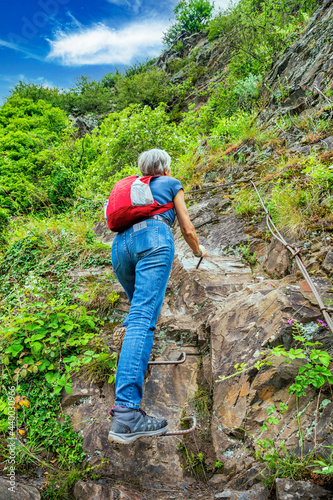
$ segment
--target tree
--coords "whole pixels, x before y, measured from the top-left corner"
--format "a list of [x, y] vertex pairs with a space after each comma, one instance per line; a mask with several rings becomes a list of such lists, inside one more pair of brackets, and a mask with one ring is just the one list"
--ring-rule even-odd
[[176, 18], [176, 22], [170, 26], [163, 36], [163, 41], [167, 46], [171, 46], [174, 41], [180, 33], [183, 30], [193, 33], [201, 32], [207, 25], [211, 18], [213, 8], [215, 3], [208, 0], [181, 0], [176, 6], [173, 11]]

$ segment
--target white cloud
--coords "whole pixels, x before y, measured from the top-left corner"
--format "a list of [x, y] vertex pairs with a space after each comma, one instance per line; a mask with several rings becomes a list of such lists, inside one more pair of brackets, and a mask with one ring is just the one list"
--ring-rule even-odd
[[17, 45], [0, 39], [0, 47], [2, 47], [16, 51], [22, 53], [31, 58], [41, 61], [43, 60], [42, 58], [32, 53], [28, 50]]
[[140, 0], [107, 0], [108, 2], [118, 6], [122, 6], [128, 9], [133, 11], [134, 13], [138, 13], [142, 5], [142, 1]]
[[134, 23], [118, 29], [112, 29], [103, 24], [95, 25], [89, 28], [81, 29], [70, 33], [58, 32], [54, 40], [49, 40], [51, 49], [47, 57], [50, 60], [56, 60], [61, 64], [67, 66], [94, 65], [107, 64], [129, 64], [133, 59], [144, 56], [151, 57], [155, 56], [159, 54], [162, 46], [162, 33], [166, 28], [168, 24], [165, 22], [150, 19], [138, 23]]

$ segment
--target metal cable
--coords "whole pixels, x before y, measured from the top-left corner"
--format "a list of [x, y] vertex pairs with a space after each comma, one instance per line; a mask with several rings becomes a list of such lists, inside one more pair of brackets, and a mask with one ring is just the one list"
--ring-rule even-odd
[[269, 230], [275, 239], [276, 239], [290, 252], [292, 256], [295, 260], [297, 265], [309, 286], [314, 296], [325, 319], [327, 324], [333, 334], [333, 323], [332, 319], [328, 313], [328, 310], [332, 311], [332, 309], [325, 306], [317, 289], [314, 283], [309, 275], [302, 259], [300, 255], [301, 249], [287, 243], [284, 238], [276, 227], [271, 217], [267, 208], [264, 203], [260, 194], [256, 186], [252, 180], [250, 180], [258, 196], [260, 202], [263, 208], [266, 215], [266, 223]]

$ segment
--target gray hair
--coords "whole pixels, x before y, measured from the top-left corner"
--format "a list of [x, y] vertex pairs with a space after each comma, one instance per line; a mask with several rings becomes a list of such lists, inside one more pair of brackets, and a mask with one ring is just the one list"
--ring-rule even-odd
[[140, 154], [138, 160], [138, 166], [141, 172], [144, 176], [149, 175], [163, 175], [165, 169], [170, 172], [171, 158], [167, 152], [163, 150], [159, 149], [151, 149]]

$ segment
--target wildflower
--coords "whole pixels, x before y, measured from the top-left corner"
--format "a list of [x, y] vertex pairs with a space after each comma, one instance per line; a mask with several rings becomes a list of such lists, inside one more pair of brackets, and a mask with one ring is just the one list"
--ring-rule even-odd
[[317, 321], [319, 322], [321, 326], [326, 327], [327, 326], [324, 321], [323, 321], [319, 319]]
[[229, 110], [226, 110], [226, 112], [227, 114]]
[[293, 319], [289, 319], [288, 322], [288, 324], [292, 325], [293, 324], [295, 320]]

